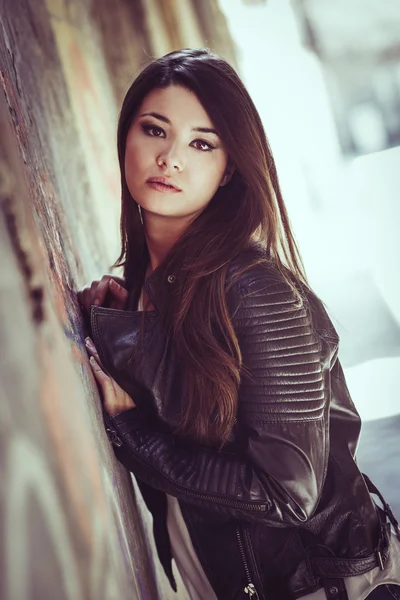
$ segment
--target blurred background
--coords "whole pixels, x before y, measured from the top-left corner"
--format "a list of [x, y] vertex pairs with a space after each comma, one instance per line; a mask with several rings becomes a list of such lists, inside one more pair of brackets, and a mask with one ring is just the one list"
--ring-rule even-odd
[[150, 59], [181, 47], [208, 47], [220, 54], [239, 71], [261, 115], [275, 157], [283, 193], [311, 285], [324, 301], [340, 337], [340, 355], [350, 393], [364, 421], [358, 455], [359, 466], [368, 473], [400, 517], [400, 403], [397, 383], [400, 371], [399, 232], [400, 142], [400, 4], [393, 0], [163, 0], [34, 0], [4, 0], [0, 14], [0, 255], [0, 377], [0, 469], [0, 597], [8, 600], [43, 599], [185, 598], [180, 586], [178, 595], [173, 594], [154, 556], [151, 523], [133, 478], [117, 464], [103, 429], [99, 400], [84, 346], [84, 331], [75, 291], [107, 271], [119, 253], [120, 192], [116, 148], [116, 124], [122, 99], [133, 78]]

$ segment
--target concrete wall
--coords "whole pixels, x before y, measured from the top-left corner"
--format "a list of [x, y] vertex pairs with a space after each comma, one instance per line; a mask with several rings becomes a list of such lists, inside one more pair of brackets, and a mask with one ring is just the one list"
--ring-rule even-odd
[[143, 61], [181, 46], [211, 46], [235, 64], [234, 49], [216, 1], [153, 0], [143, 3], [137, 0], [34, 0], [4, 0], [0, 16], [0, 255], [0, 395], [0, 597], [5, 600], [74, 600], [127, 598], [156, 600], [174, 597], [154, 555], [151, 523], [134, 481], [115, 459], [103, 429], [99, 398], [83, 343], [84, 331], [75, 291], [108, 270], [119, 250], [119, 178], [116, 155], [116, 122], [121, 98]]

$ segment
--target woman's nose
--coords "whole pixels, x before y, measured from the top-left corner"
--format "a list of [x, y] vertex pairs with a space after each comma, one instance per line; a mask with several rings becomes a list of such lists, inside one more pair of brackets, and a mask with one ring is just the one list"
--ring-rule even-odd
[[158, 166], [163, 168], [166, 171], [171, 171], [171, 173], [178, 171], [178, 172], [182, 171], [184, 166], [184, 162], [183, 158], [176, 153], [172, 148], [169, 152], [164, 152], [157, 157], [157, 162]]

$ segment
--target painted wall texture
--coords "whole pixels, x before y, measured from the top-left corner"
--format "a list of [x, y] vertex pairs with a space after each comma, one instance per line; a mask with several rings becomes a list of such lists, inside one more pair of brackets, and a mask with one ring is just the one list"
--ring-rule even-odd
[[1, 3], [0, 24], [0, 334], [1, 349], [0, 360], [0, 597], [5, 600], [94, 600], [175, 598], [154, 554], [150, 519], [133, 479], [115, 459], [102, 424], [100, 401], [83, 342], [85, 333], [75, 291], [107, 271], [119, 252], [119, 175], [116, 156], [116, 124], [120, 102], [131, 81], [146, 60], [182, 46], [210, 46], [235, 65], [235, 51], [216, 0], [150, 0], [144, 3], [139, 0], [6, 0]]

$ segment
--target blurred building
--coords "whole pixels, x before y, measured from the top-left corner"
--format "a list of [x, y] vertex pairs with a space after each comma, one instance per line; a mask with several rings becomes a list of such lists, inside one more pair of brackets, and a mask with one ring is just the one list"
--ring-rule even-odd
[[327, 0], [294, 0], [293, 4], [302, 27], [303, 43], [318, 55], [323, 65], [343, 154], [354, 156], [375, 152], [400, 145], [400, 8], [397, 0], [355, 0], [348, 2], [341, 0], [334, 2]]

